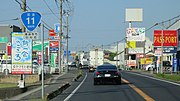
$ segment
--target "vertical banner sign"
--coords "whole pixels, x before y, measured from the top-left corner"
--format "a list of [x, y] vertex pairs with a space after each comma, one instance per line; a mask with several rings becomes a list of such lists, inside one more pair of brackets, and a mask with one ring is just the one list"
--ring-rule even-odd
[[12, 35], [12, 74], [32, 74], [32, 40], [28, 40], [23, 38], [24, 37], [24, 33], [18, 32], [13, 32]]
[[177, 72], [177, 59], [175, 57], [173, 60], [173, 72]]

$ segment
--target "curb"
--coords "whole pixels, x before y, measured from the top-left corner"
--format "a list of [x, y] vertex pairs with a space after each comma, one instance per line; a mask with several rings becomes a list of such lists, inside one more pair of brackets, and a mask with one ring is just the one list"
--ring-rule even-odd
[[73, 79], [73, 81], [77, 81], [82, 75], [83, 74], [79, 74], [78, 76]]
[[[56, 90], [51, 92], [52, 93], [47, 94], [45, 98], [46, 100], [47, 101], [48, 101], [54, 98], [60, 94], [66, 89], [70, 86], [71, 86], [70, 83], [66, 82], [68, 83], [64, 84]], [[83, 74], [80, 74], [74, 78], [73, 81], [77, 81], [82, 75]]]
[[52, 93], [46, 95], [46, 101], [48, 101], [52, 99], [62, 93], [65, 89], [69, 87], [70, 85], [71, 84], [67, 83], [65, 84], [64, 84], [56, 90], [54, 91], [52, 91]]

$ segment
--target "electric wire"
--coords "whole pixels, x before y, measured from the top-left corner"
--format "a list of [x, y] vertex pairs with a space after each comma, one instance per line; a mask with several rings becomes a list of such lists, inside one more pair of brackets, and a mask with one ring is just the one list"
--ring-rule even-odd
[[45, 0], [42, 1], [45, 3], [48, 8], [52, 13], [58, 20], [60, 19], [53, 11], [49, 6]]

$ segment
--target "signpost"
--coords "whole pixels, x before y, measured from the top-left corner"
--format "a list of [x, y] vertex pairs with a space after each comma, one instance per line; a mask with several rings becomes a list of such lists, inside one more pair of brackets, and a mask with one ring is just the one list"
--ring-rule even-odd
[[[37, 12], [25, 12], [21, 15], [21, 19], [25, 27], [31, 32], [35, 30], [39, 24], [41, 20], [41, 14]], [[42, 75], [42, 100], [44, 97], [44, 66], [43, 68], [44, 62], [44, 56], [43, 58], [44, 54], [44, 47], [43, 49], [44, 45], [44, 26], [42, 23], [41, 29], [42, 27], [41, 32], [41, 36], [42, 48], [42, 52], [41, 50], [42, 56], [41, 54], [42, 58], [42, 63], [41, 67], [42, 66], [41, 70], [42, 72], [41, 77]], [[30, 50], [32, 51], [32, 49]], [[30, 53], [32, 54], [32, 52]], [[31, 59], [32, 61], [32, 58]], [[32, 65], [32, 62], [31, 63]]]

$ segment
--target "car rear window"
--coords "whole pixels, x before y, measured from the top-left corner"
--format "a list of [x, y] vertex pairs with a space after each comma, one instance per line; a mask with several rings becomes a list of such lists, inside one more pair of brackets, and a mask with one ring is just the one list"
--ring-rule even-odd
[[114, 65], [110, 66], [98, 66], [97, 69], [99, 70], [106, 69], [110, 70], [111, 69], [112, 70], [116, 70], [117, 69], [116, 66], [112, 66]]

